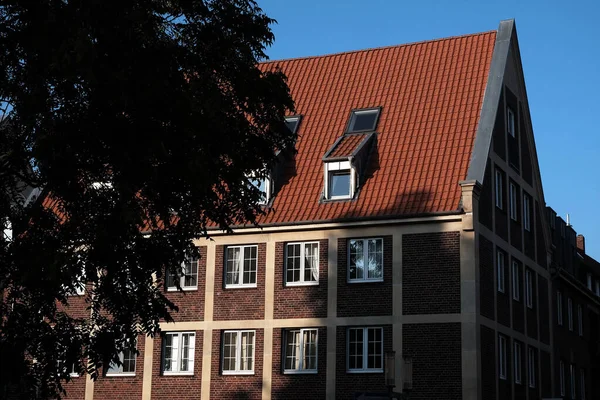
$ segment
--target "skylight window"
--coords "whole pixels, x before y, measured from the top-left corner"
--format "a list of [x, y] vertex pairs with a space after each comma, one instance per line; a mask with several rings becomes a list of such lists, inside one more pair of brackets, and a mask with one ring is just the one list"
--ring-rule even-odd
[[347, 133], [360, 132], [370, 131], [374, 131], [377, 125], [378, 119], [380, 112], [380, 108], [376, 108], [372, 109], [353, 110], [351, 116], [347, 131]]
[[297, 115], [299, 116], [295, 116], [287, 117], [285, 118], [285, 122], [287, 127], [291, 132], [295, 134], [297, 131], [301, 117], [301, 116]]

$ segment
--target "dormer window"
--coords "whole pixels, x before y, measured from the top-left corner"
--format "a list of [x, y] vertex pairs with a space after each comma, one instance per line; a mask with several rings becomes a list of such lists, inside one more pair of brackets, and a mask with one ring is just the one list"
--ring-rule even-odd
[[380, 112], [380, 108], [373, 108], [371, 109], [367, 109], [353, 110], [351, 116], [346, 133], [367, 132], [374, 131], [377, 125], [378, 120]]
[[288, 129], [294, 134], [296, 133], [300, 122], [301, 117], [302, 116], [299, 115], [295, 116], [285, 117], [285, 123]]
[[261, 172], [257, 172], [249, 177], [250, 183], [262, 193], [259, 203], [265, 205], [270, 201], [271, 193], [271, 187], [272, 187], [270, 174], [266, 170]]
[[[339, 199], [350, 198], [352, 193], [351, 176], [351, 171], [348, 167], [348, 169], [330, 170], [329, 175], [329, 195], [331, 199]], [[347, 164], [345, 163], [336, 163], [339, 164]], [[329, 165], [332, 167], [334, 165]]]

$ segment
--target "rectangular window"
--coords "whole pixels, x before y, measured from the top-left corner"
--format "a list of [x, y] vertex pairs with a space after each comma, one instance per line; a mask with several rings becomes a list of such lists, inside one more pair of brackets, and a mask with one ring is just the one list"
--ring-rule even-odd
[[522, 364], [521, 361], [521, 347], [520, 343], [515, 341], [514, 344], [513, 354], [514, 366], [514, 382], [517, 384], [521, 384], [521, 378], [522, 374], [521, 369]]
[[535, 377], [536, 371], [536, 363], [535, 350], [529, 346], [528, 351], [528, 375], [529, 387], [531, 388], [535, 388], [536, 382], [536, 375]]
[[560, 394], [561, 396], [565, 396], [566, 391], [565, 388], [565, 368], [564, 363], [561, 359], [559, 368], [560, 370]]
[[349, 328], [347, 332], [348, 336], [347, 342], [348, 354], [347, 366], [349, 372], [383, 372], [383, 328], [369, 328]]
[[511, 182], [509, 184], [509, 206], [510, 218], [515, 221], [519, 220], [518, 219], [518, 209], [517, 211], [518, 204], [517, 197], [518, 193], [516, 185]]
[[288, 243], [286, 246], [286, 285], [290, 286], [299, 285], [318, 284], [319, 276], [319, 242], [302, 242], [300, 243]]
[[515, 138], [516, 137], [515, 128], [515, 116], [513, 110], [509, 107], [507, 107], [507, 127], [508, 133], [511, 137]]
[[513, 260], [512, 263], [512, 285], [513, 299], [517, 301], [520, 301], [520, 282], [519, 265], [517, 261]]
[[593, 291], [593, 284], [592, 275], [591, 273], [587, 273], [587, 286], [588, 290]]
[[108, 376], [135, 376], [136, 360], [136, 355], [135, 351], [126, 348], [123, 352], [119, 353], [119, 360], [122, 365], [118, 365], [111, 363], [106, 374]]
[[255, 330], [240, 330], [238, 331], [226, 331], [223, 333], [222, 362], [222, 370], [223, 374], [239, 375], [246, 374], [254, 374]]
[[586, 391], [585, 376], [585, 372], [582, 368], [580, 371], [580, 386], [581, 396], [580, 394], [581, 400], [585, 400], [586, 396]]
[[562, 293], [559, 291], [557, 291], [557, 297], [556, 295], [557, 301], [557, 319], [558, 325], [563, 325], [563, 304]]
[[351, 174], [350, 170], [339, 170], [341, 171], [329, 172], [329, 179], [330, 185], [329, 189], [330, 199], [342, 199], [350, 197], [351, 189]]
[[495, 171], [495, 206], [502, 210], [504, 208], [503, 201], [504, 176], [502, 171], [496, 168]]
[[570, 385], [571, 399], [576, 399], [576, 389], [575, 384], [576, 386], [575, 369], [574, 364], [571, 364], [570, 367]]
[[595, 292], [596, 296], [600, 297], [600, 280], [595, 280]]
[[248, 175], [250, 185], [257, 189], [260, 193], [260, 197], [257, 204], [266, 205], [270, 201], [272, 181], [269, 170], [258, 170]]
[[291, 329], [285, 331], [284, 373], [317, 373], [317, 353], [318, 329]]
[[568, 297], [567, 304], [568, 322], [568, 326], [570, 331], [573, 331], [573, 324], [572, 299]]
[[[181, 267], [182, 271], [182, 275], [179, 279], [179, 284], [183, 290], [197, 290], [198, 284], [198, 258], [194, 257], [186, 257], [186, 260], [182, 263]], [[167, 291], [177, 291], [176, 280], [176, 275], [173, 273], [169, 273], [167, 276]]]
[[504, 380], [506, 379], [507, 371], [507, 364], [506, 343], [506, 339], [503, 335], [498, 335], [498, 349], [499, 371], [499, 377]]
[[225, 288], [245, 287], [256, 287], [257, 279], [257, 245], [249, 245], [247, 246], [229, 246], [226, 251]]
[[579, 336], [583, 336], [583, 310], [581, 305], [579, 305], [577, 306], [578, 314], [578, 332]]
[[378, 238], [374, 239], [353, 239], [349, 240], [348, 282], [355, 282], [383, 281], [383, 239]]
[[523, 194], [523, 219], [524, 229], [528, 231], [531, 231], [531, 200], [528, 194], [524, 193]]
[[497, 269], [497, 290], [500, 292], [505, 293], [505, 254], [501, 251], [497, 249], [497, 257], [496, 261]]
[[533, 307], [533, 299], [534, 295], [533, 290], [533, 274], [531, 270], [527, 269], [526, 269], [525, 273], [526, 285], [525, 287], [526, 291], [526, 304], [528, 308], [532, 309]]
[[372, 109], [353, 110], [351, 114], [350, 121], [348, 126], [347, 133], [358, 132], [374, 131], [377, 125], [378, 119], [380, 112], [380, 108], [376, 108]]
[[552, 211], [551, 213], [550, 211], [550, 225], [551, 229], [555, 230], [556, 220], [556, 213]]
[[191, 332], [171, 332], [165, 334], [163, 340], [163, 348], [162, 352], [163, 356], [163, 375], [189, 375], [193, 374], [194, 366], [195, 340], [195, 333]]

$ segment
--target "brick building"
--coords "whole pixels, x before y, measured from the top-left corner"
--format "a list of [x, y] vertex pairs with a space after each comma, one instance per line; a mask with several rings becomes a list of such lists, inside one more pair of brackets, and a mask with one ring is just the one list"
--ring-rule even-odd
[[[360, 392], [385, 392], [383, 355], [387, 351], [397, 351], [396, 381], [401, 388], [401, 354], [413, 357], [413, 399], [537, 399], [560, 396], [560, 368], [575, 368], [576, 398], [600, 396], [591, 375], [597, 370], [600, 266], [579, 247], [573, 230], [566, 226], [564, 238], [553, 227], [562, 221], [546, 209], [514, 21], [502, 21], [497, 31], [391, 47], [264, 63], [262, 69], [280, 67], [288, 77], [298, 114], [287, 119], [289, 128], [298, 132], [297, 152], [281, 150], [279, 164], [264, 180], [266, 215], [260, 218], [261, 228], [239, 226], [230, 236], [214, 230], [211, 241], [199, 241], [201, 259], [186, 261], [181, 293], [174, 290], [173, 281], [164, 289], [180, 308], [173, 323], [163, 324], [161, 337], [138, 339], [139, 355], [123, 354], [124, 366], [108, 372], [95, 381], [77, 376], [67, 385], [68, 399], [270, 399], [350, 399]], [[562, 326], [556, 323], [558, 292], [564, 301]], [[71, 299], [74, 312], [84, 312], [83, 296]], [[566, 309], [578, 319], [571, 331]], [[582, 320], [584, 337], [577, 334]], [[594, 289], [586, 288], [590, 278]]]

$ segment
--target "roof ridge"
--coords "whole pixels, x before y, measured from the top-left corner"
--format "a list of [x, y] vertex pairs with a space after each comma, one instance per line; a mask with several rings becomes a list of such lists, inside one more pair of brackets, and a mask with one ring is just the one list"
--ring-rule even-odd
[[316, 55], [296, 57], [287, 58], [271, 60], [261, 61], [260, 64], [268, 64], [286, 61], [294, 61], [308, 59], [324, 58], [349, 54], [380, 50], [384, 50], [392, 48], [397, 48], [405, 46], [410, 46], [428, 43], [432, 43], [463, 38], [486, 35], [493, 33], [497, 33], [497, 30], [490, 30], [488, 31], [452, 36], [433, 39], [413, 42], [399, 44], [361, 49], [351, 50], [339, 52]]

